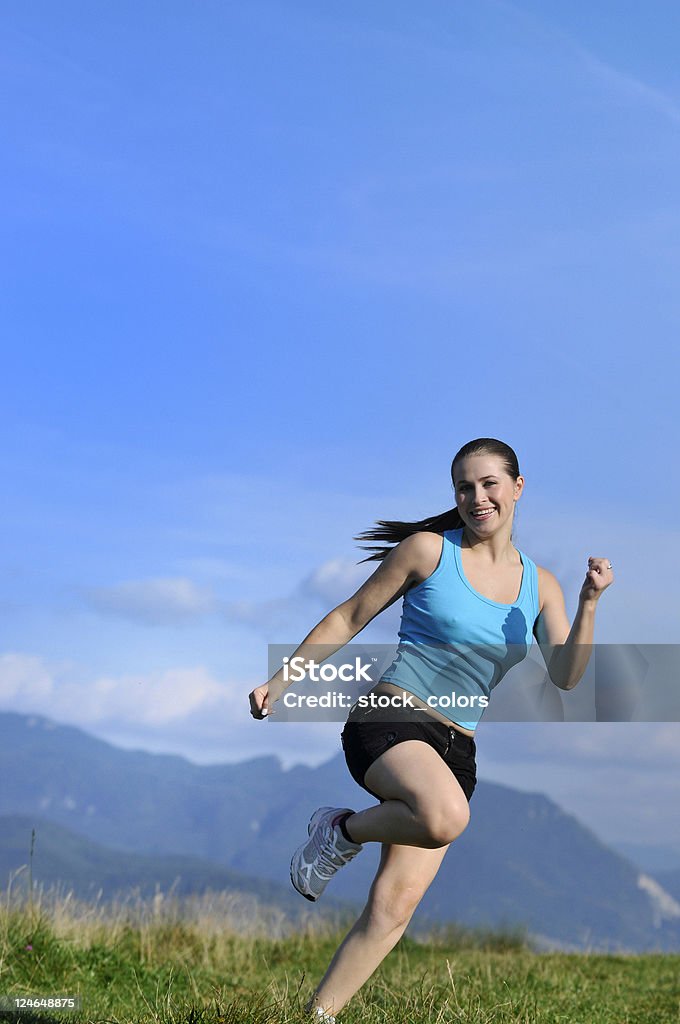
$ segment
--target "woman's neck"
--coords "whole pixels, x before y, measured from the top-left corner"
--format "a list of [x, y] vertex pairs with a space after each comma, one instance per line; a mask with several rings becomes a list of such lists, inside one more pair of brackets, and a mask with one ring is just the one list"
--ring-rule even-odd
[[464, 526], [461, 544], [474, 552], [476, 557], [481, 556], [492, 563], [513, 563], [517, 561], [517, 550], [513, 546], [509, 532], [498, 533], [488, 538], [480, 538], [471, 533]]

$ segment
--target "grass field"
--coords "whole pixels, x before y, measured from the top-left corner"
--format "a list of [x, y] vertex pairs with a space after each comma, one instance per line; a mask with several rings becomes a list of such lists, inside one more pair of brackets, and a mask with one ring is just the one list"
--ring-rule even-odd
[[[80, 995], [81, 1011], [27, 1010], [3, 1015], [5, 1020], [51, 1020], [66, 1024], [87, 1021], [240, 1024], [294, 1024], [308, 1020], [302, 1008], [352, 921], [338, 919], [324, 923], [312, 917], [302, 929], [288, 935], [276, 915], [225, 893], [180, 900], [159, 893], [153, 900], [128, 899], [114, 904], [86, 903], [56, 889], [29, 897], [13, 895], [10, 884], [0, 903], [0, 996], [45, 997]], [[680, 955], [536, 954], [518, 935], [448, 930], [427, 940], [404, 937], [376, 972], [339, 1015], [341, 1024], [419, 1024], [451, 1021], [460, 1024], [678, 1024], [680, 1020]]]

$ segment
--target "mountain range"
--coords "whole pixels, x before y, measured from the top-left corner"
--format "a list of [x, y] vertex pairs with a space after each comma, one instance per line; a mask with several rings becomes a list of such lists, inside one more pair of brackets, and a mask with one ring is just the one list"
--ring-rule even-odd
[[[371, 843], [333, 879], [319, 904], [310, 904], [292, 890], [289, 879], [290, 854], [304, 840], [310, 812], [324, 803], [359, 808], [371, 805], [373, 799], [351, 780], [341, 753], [315, 768], [299, 765], [284, 771], [277, 756], [258, 757], [236, 764], [199, 766], [179, 756], [122, 750], [75, 727], [59, 724], [44, 716], [0, 713], [0, 873], [5, 886], [9, 873], [27, 862], [31, 828], [36, 827], [34, 879], [74, 884], [81, 891], [99, 887], [108, 893], [127, 885], [145, 889], [177, 879], [178, 893], [221, 887], [254, 895], [293, 914], [296, 901], [312, 914], [323, 913], [323, 907], [362, 906], [379, 861], [380, 845]], [[645, 872], [544, 795], [480, 780], [471, 802], [471, 824], [452, 845], [414, 917], [414, 927], [449, 923], [487, 927], [522, 926], [542, 948], [631, 952], [680, 950], [680, 871]]]

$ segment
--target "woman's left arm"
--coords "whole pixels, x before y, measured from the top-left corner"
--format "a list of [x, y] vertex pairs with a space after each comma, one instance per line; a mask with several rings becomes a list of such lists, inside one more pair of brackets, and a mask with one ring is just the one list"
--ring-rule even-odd
[[579, 595], [578, 608], [573, 624], [569, 626], [562, 589], [553, 574], [544, 569], [539, 570], [542, 606], [533, 631], [542, 651], [550, 678], [559, 688], [569, 690], [575, 687], [584, 674], [590, 657], [593, 640], [596, 604], [603, 592], [613, 581], [613, 573], [608, 558], [590, 558], [588, 570]]

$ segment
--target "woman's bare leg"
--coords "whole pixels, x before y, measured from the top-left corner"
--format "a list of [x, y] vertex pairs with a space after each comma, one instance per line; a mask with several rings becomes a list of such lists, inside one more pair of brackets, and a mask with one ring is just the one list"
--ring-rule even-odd
[[[376, 814], [383, 811], [382, 828], [410, 829], [410, 838], [425, 837], [431, 845], [437, 838], [444, 839], [437, 847], [383, 842], [379, 868], [370, 890], [366, 906], [336, 952], [323, 978], [305, 1008], [312, 1011], [318, 1006], [332, 1014], [337, 1013], [374, 972], [404, 932], [416, 908], [437, 872], [452, 840], [463, 831], [469, 820], [468, 802], [458, 782], [434, 749], [422, 741], [404, 741], [384, 753], [370, 768], [371, 779], [366, 775], [366, 783], [385, 799], [385, 803], [352, 815], [347, 821], [352, 838], [357, 838], [350, 824], [355, 820], [364, 821], [366, 832], [382, 827]], [[368, 816], [375, 812], [376, 821], [372, 822]]]
[[383, 844], [380, 865], [371, 887], [367, 904], [359, 917], [335, 953], [325, 974], [306, 1006], [306, 1010], [314, 1010], [317, 1005], [332, 1014], [336, 1014], [369, 978], [396, 944], [406, 928], [417, 905], [436, 874], [447, 851], [448, 845], [437, 849], [420, 849], [415, 847]]
[[363, 779], [367, 786], [382, 797], [384, 802], [353, 814], [344, 822], [349, 834], [355, 842], [362, 843], [373, 841], [432, 849], [447, 845], [460, 834], [469, 822], [469, 804], [462, 789], [447, 765], [430, 745], [421, 740], [405, 740], [390, 748], [370, 765]]

